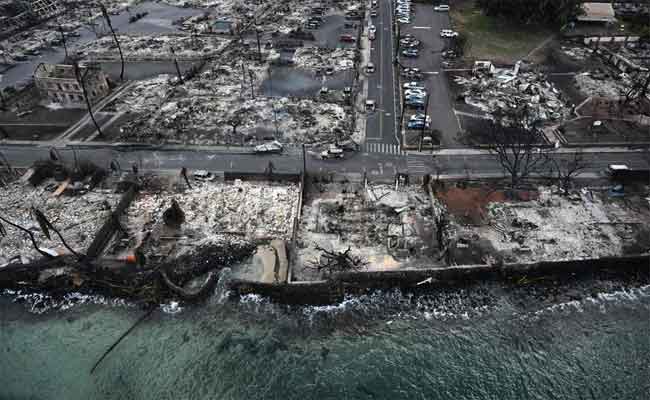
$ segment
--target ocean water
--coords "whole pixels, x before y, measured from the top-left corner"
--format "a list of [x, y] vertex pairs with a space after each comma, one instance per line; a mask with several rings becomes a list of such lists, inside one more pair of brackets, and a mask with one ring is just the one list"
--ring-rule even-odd
[[141, 324], [107, 356], [92, 375], [90, 370], [105, 350], [145, 312], [123, 301], [75, 296], [57, 304], [47, 303], [45, 298], [23, 297], [8, 292], [0, 297], [0, 399], [456, 399], [616, 399], [650, 399], [650, 286], [629, 287], [600, 282], [594, 285], [548, 292], [526, 287], [509, 291], [490, 283], [484, 286], [409, 295], [396, 290], [347, 299], [340, 304], [324, 307], [291, 307], [274, 304], [255, 295], [227, 301], [220, 290], [203, 306], [164, 305]]

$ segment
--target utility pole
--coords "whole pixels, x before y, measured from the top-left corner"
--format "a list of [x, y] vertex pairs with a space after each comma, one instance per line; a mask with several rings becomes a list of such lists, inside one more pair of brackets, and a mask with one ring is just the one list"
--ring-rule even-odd
[[306, 150], [304, 142], [302, 145], [302, 149], [303, 167], [303, 176], [306, 176]]
[[251, 96], [253, 100], [255, 98], [254, 91], [253, 81], [254, 77], [254, 73], [253, 71], [249, 69], [249, 73], [251, 89]]
[[258, 51], [258, 59], [260, 62], [262, 61], [261, 48], [260, 38], [258, 26], [255, 17], [254, 21], [256, 36]]
[[67, 61], [69, 57], [68, 52], [65, 36], [65, 34], [62, 26], [59, 23], [58, 29], [60, 33], [65, 54], [65, 61]]

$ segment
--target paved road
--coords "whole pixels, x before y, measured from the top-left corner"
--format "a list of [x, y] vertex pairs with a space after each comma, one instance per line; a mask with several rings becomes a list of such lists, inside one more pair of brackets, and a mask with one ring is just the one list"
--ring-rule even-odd
[[[392, 7], [389, 0], [379, 0], [377, 10], [378, 16], [371, 19], [377, 30], [375, 40], [371, 42], [371, 62], [376, 66], [376, 72], [368, 77], [368, 98], [376, 101], [378, 110], [369, 116], [366, 125], [366, 150], [373, 152], [385, 152], [389, 153], [396, 151], [399, 140], [396, 138], [395, 125], [396, 106], [395, 101], [395, 86], [393, 56], [393, 45], [391, 21], [392, 15]], [[394, 146], [389, 147], [376, 145], [381, 143]]]
[[[453, 147], [461, 147], [456, 138], [459, 128], [458, 122], [454, 114], [449, 95], [449, 89], [444, 73], [441, 69], [441, 51], [445, 49], [446, 41], [439, 36], [440, 29], [448, 29], [450, 25], [448, 13], [434, 11], [432, 3], [413, 3], [412, 6], [415, 11], [414, 19], [411, 24], [401, 25], [401, 34], [411, 33], [422, 42], [419, 58], [410, 58], [400, 57], [400, 64], [409, 67], [419, 67], [424, 73], [425, 85], [429, 94], [429, 102], [428, 113], [432, 120], [432, 129], [437, 129], [442, 132], [441, 141], [441, 146], [446, 148]], [[412, 111], [410, 109], [405, 116], [405, 122]], [[420, 138], [419, 133], [415, 133], [416, 137]]]
[[[436, 152], [430, 155], [418, 154], [400, 155], [376, 153], [364, 153], [348, 154], [345, 160], [320, 160], [307, 154], [306, 163], [308, 172], [324, 174], [337, 173], [361, 177], [365, 172], [369, 178], [392, 179], [397, 171], [408, 173], [412, 176], [420, 176], [439, 173], [444, 176], [453, 177], [461, 177], [470, 176], [474, 178], [502, 176], [502, 169], [494, 157], [484, 151], [467, 149], [450, 149]], [[299, 149], [290, 150], [286, 154], [264, 156], [251, 154], [229, 153], [211, 150], [154, 150], [146, 149], [126, 151], [109, 147], [77, 146], [75, 151], [79, 160], [88, 159], [99, 165], [107, 167], [112, 160], [117, 160], [123, 170], [129, 170], [133, 164], [138, 164], [140, 171], [178, 171], [183, 167], [195, 170], [246, 172], [263, 172], [271, 161], [276, 172], [299, 172], [303, 166], [302, 155]], [[648, 153], [619, 150], [592, 149], [582, 153], [588, 165], [586, 172], [597, 175], [602, 173], [610, 163], [625, 163], [634, 168], [649, 168]], [[15, 167], [27, 167], [37, 160], [49, 158], [50, 146], [15, 146], [0, 146], [0, 161], [5, 157]], [[72, 164], [75, 158], [72, 150], [69, 146], [58, 150], [61, 159]], [[562, 150], [554, 156], [558, 158], [569, 158], [573, 156], [569, 151]]]

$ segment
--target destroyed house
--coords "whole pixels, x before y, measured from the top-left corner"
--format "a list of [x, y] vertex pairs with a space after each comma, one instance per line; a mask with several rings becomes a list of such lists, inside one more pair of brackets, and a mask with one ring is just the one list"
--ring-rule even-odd
[[[82, 106], [85, 102], [83, 90], [75, 75], [74, 67], [71, 65], [49, 64], [41, 63], [37, 67], [34, 73], [34, 81], [36, 86], [44, 99], [70, 106]], [[87, 94], [91, 103], [93, 103], [105, 96], [110, 91], [107, 77], [101, 70], [89, 67], [80, 67], [80, 75], [84, 76], [84, 80]]]

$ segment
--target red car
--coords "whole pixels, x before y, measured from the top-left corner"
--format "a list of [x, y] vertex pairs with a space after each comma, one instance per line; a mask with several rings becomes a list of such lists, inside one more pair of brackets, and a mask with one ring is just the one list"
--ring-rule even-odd
[[357, 40], [352, 35], [348, 34], [344, 34], [340, 36], [340, 41], [343, 42], [349, 42], [353, 43]]

